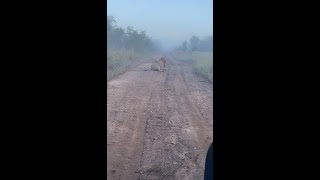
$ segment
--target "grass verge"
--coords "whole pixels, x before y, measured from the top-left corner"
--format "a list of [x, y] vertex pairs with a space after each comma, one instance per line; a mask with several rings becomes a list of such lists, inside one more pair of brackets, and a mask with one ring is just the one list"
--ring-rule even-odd
[[108, 49], [107, 54], [107, 79], [108, 81], [116, 77], [125, 72], [130, 68], [139, 64], [145, 61], [146, 57], [150, 56], [147, 54], [138, 53], [132, 50], [124, 49]]
[[213, 82], [213, 53], [211, 52], [192, 52], [194, 53], [178, 51], [174, 51], [170, 53], [176, 60], [189, 63], [192, 63], [192, 65], [194, 69], [197, 74], [202, 76], [209, 80], [211, 82]]

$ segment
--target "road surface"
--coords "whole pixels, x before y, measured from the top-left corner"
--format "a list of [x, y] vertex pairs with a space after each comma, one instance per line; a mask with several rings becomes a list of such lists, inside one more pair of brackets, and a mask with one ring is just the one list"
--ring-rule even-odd
[[[149, 71], [152, 60], [132, 69], [115, 79], [108, 82], [107, 91], [107, 166], [108, 180], [158, 180], [162, 179], [167, 180], [192, 180], [203, 179], [206, 153], [213, 140], [212, 113], [212, 84], [194, 74], [190, 65], [175, 61], [170, 55], [166, 56], [167, 62], [164, 72], [153, 71]], [[155, 55], [153, 59], [160, 59], [160, 56]]]

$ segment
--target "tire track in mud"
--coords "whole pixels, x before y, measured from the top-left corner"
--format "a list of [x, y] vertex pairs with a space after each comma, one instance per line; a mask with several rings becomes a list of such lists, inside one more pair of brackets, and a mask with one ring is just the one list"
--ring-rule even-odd
[[133, 71], [128, 72], [114, 81], [108, 84], [107, 137], [108, 142], [107, 157], [108, 179], [139, 179], [143, 180], [160, 179], [203, 179], [204, 169], [204, 163], [207, 149], [212, 141], [212, 86], [193, 74], [191, 67], [175, 61], [171, 58], [167, 57], [168, 62], [164, 73], [150, 71], [144, 71], [144, 69], [150, 67], [149, 63], [140, 66]]

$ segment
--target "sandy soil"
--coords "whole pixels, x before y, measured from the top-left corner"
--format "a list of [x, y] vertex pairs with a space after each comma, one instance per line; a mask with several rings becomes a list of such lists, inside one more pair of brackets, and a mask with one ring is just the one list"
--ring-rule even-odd
[[158, 180], [162, 179], [169, 180], [197, 180], [203, 179], [206, 153], [213, 139], [212, 114], [212, 85], [204, 79], [195, 75], [190, 65], [175, 61], [171, 56], [166, 56], [167, 62], [164, 72], [153, 71], [149, 71], [152, 60], [161, 58], [155, 55], [150, 61], [132, 69], [115, 79], [108, 82], [107, 93], [107, 166], [108, 180]]

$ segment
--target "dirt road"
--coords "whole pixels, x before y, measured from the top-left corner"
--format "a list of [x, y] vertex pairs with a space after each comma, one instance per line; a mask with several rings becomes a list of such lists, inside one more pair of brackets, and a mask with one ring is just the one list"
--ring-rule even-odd
[[[143, 64], [129, 71], [108, 83], [107, 92], [108, 103], [107, 106], [107, 166], [108, 180], [134, 180], [138, 179], [143, 180], [197, 180], [203, 179], [206, 152], [213, 140], [212, 115], [212, 85], [202, 78], [195, 75], [190, 66], [176, 61], [169, 56], [166, 56], [167, 62], [166, 67], [164, 72], [151, 71], [145, 71], [145, 69], [150, 69], [151, 61]], [[159, 59], [159, 55], [153, 58]]]

